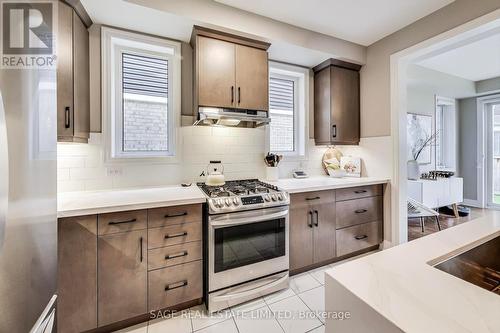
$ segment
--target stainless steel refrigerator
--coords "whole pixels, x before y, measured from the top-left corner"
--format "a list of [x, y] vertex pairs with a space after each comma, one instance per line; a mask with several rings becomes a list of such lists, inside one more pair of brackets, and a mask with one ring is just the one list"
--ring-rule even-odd
[[57, 242], [56, 199], [56, 70], [22, 69], [0, 69], [0, 332], [19, 333], [29, 332], [36, 326], [45, 330], [46, 323], [39, 325], [38, 319], [51, 314], [56, 287]]

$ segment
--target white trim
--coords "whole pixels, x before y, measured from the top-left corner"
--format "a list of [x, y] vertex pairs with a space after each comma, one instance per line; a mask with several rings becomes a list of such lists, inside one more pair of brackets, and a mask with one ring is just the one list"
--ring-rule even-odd
[[409, 62], [419, 57], [455, 44], [459, 41], [478, 35], [500, 26], [500, 9], [499, 9], [454, 28], [403, 50], [390, 55], [391, 101], [391, 134], [393, 142], [393, 166], [391, 208], [391, 234], [393, 246], [407, 241], [407, 183], [406, 161], [406, 115], [407, 111], [406, 98], [406, 69]]
[[[181, 44], [178, 42], [142, 34], [107, 27], [103, 27], [101, 31], [102, 101], [102, 125], [105, 164], [122, 163], [178, 163], [180, 159], [180, 134], [177, 128], [180, 124], [181, 102]], [[143, 152], [139, 154], [119, 153], [115, 152], [115, 142], [120, 139], [120, 135], [115, 132], [114, 123], [120, 119], [114, 119], [113, 108], [121, 106], [114, 103], [120, 103], [121, 98], [115, 99], [116, 93], [121, 94], [121, 90], [114, 86], [115, 78], [111, 73], [120, 73], [121, 70], [112, 71], [112, 66], [119, 66], [118, 62], [114, 59], [121, 50], [127, 50], [127, 52], [147, 53], [155, 54], [169, 59], [169, 116], [169, 147], [168, 154], [158, 154], [158, 152]]]
[[462, 203], [463, 205], [478, 208], [483, 208], [478, 200], [464, 199]]
[[[284, 155], [284, 161], [303, 160], [307, 159], [309, 131], [309, 77], [310, 73], [309, 69], [303, 67], [271, 61], [269, 61], [269, 77], [273, 76], [275, 77], [293, 80], [295, 84], [295, 99], [294, 103], [297, 107], [294, 116], [294, 146], [295, 150], [292, 152], [275, 152]], [[266, 150], [270, 152], [270, 130], [268, 125], [266, 128]]]
[[[478, 177], [481, 181], [477, 188], [479, 201], [482, 207], [499, 209], [500, 205], [493, 203], [491, 196], [493, 188], [492, 168], [490, 158], [493, 154], [491, 143], [489, 139], [493, 134], [492, 121], [492, 116], [486, 106], [495, 103], [500, 102], [500, 94], [477, 98], [478, 140], [480, 144], [478, 144], [478, 161], [480, 161], [481, 169], [478, 167]], [[479, 160], [479, 156], [483, 157]]]

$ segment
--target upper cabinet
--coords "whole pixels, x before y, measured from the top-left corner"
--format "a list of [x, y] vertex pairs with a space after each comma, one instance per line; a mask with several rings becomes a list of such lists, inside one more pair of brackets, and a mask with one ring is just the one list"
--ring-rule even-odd
[[359, 144], [360, 136], [360, 86], [359, 71], [362, 66], [333, 59], [330, 59], [313, 68], [314, 72], [314, 130], [315, 141], [317, 145], [326, 145], [330, 144], [345, 145], [355, 145]]
[[204, 28], [195, 26], [191, 42], [195, 53], [194, 87], [195, 93], [195, 113], [199, 106], [231, 108], [264, 111], [268, 111], [268, 57], [267, 50], [270, 44]]
[[72, 7], [60, 2], [58, 9], [58, 24], [57, 71], [57, 104], [58, 142], [88, 142], [90, 127], [89, 68], [89, 35], [86, 26], [77, 14]]

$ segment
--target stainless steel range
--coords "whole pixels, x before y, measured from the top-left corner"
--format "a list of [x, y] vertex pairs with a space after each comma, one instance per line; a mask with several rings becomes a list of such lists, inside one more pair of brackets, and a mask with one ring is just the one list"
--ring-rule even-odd
[[289, 195], [274, 186], [255, 179], [230, 181], [221, 187], [206, 186], [203, 182], [198, 184], [208, 197], [207, 202], [205, 230], [206, 248], [204, 257], [206, 280], [206, 290], [205, 294], [208, 310], [214, 312], [281, 289], [288, 287], [289, 251], [289, 219], [288, 215]]

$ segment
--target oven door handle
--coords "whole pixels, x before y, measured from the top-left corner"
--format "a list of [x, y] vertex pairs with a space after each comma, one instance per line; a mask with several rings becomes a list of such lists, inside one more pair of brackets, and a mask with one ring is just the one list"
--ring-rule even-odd
[[215, 296], [213, 299], [214, 302], [217, 302], [231, 300], [235, 298], [239, 298], [253, 295], [258, 294], [284, 282], [284, 281], [288, 280], [289, 276], [289, 274], [285, 274], [284, 276], [280, 277], [269, 283], [252, 289], [234, 293], [222, 295], [220, 296]]
[[285, 217], [288, 215], [288, 209], [277, 212], [269, 214], [251, 217], [234, 218], [225, 220], [218, 221], [214, 220], [210, 221], [210, 225], [215, 228], [227, 227], [237, 225], [247, 224], [257, 222], [262, 222]]

